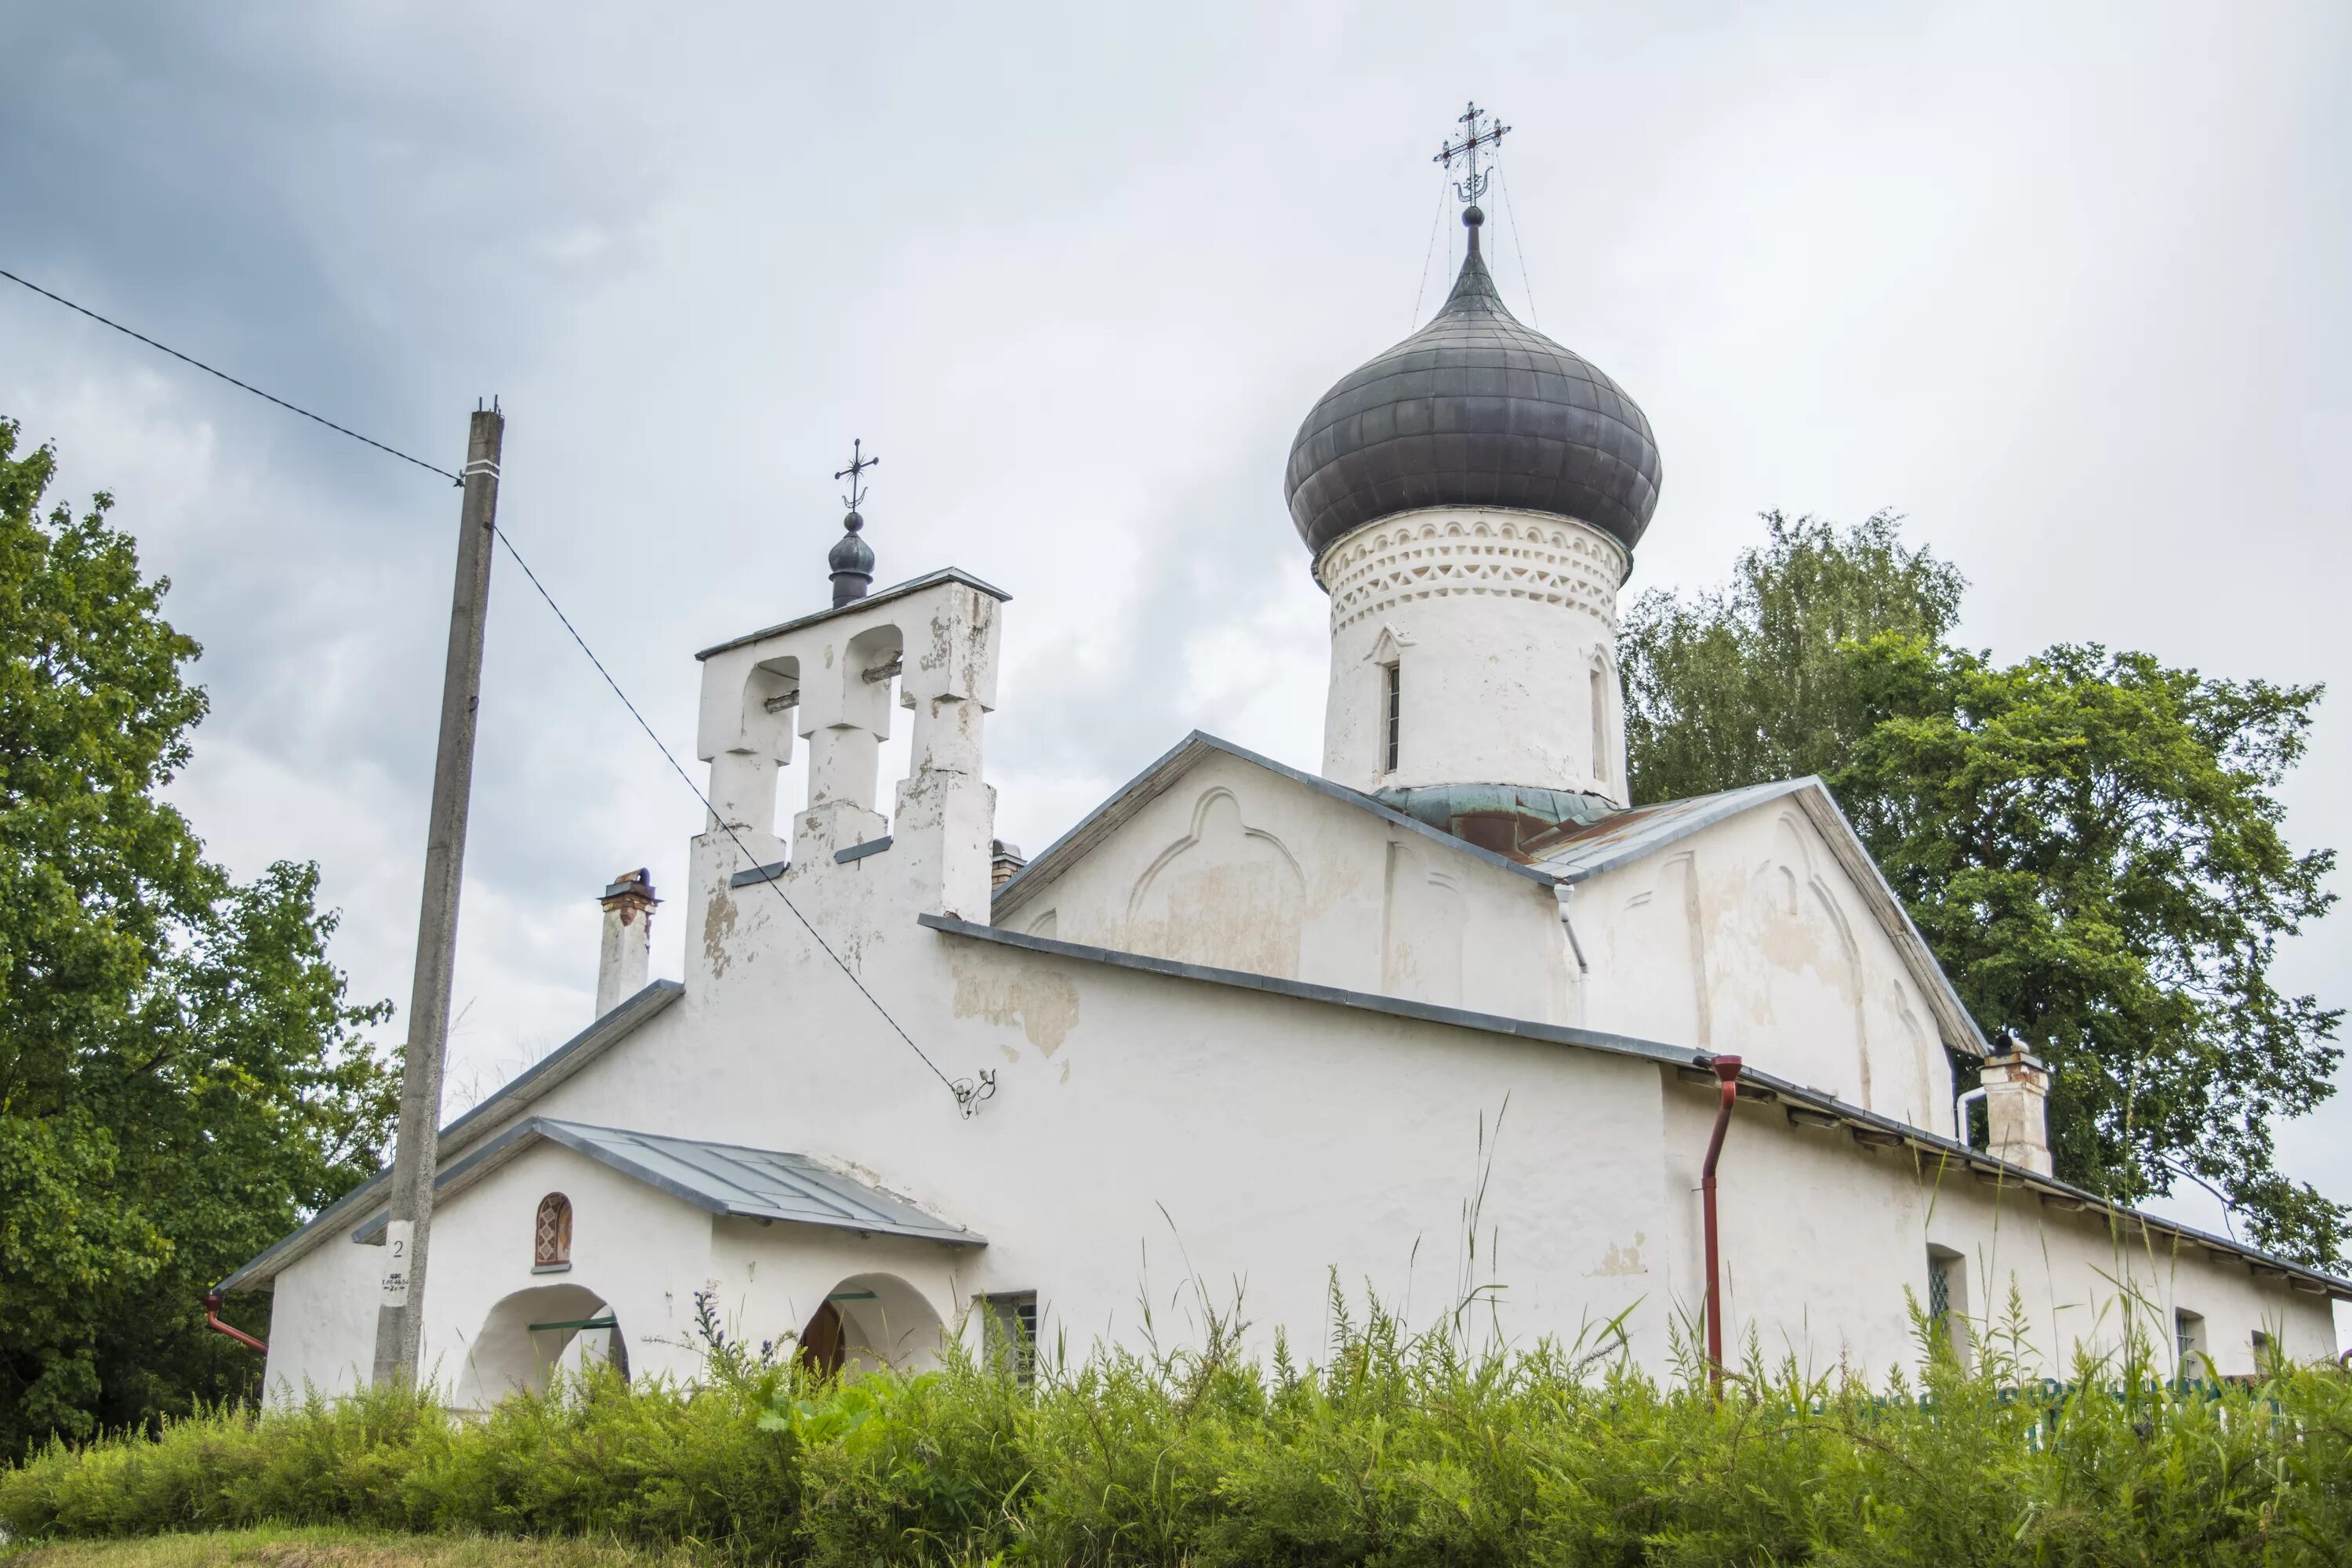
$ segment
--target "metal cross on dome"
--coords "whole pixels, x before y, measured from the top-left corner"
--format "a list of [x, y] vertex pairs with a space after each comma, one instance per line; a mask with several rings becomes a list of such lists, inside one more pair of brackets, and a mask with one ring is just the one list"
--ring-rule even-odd
[[851, 493], [842, 499], [846, 509], [854, 512], [861, 507], [866, 492], [861, 484], [860, 478], [864, 470], [878, 465], [879, 458], [865, 458], [862, 455], [862, 437], [853, 440], [853, 461], [851, 465], [835, 473], [833, 477], [837, 480], [846, 478], [850, 480]]
[[1479, 121], [1494, 118], [1472, 101], [1457, 122], [1466, 127], [1466, 133], [1461, 142], [1442, 143], [1441, 152], [1433, 158], [1450, 172], [1457, 159], [1465, 162], [1466, 177], [1454, 182], [1457, 194], [1464, 204], [1474, 204], [1484, 195], [1490, 174], [1480, 171], [1478, 163], [1480, 150], [1496, 148], [1511, 128], [1495, 121], [1487, 129], [1482, 130]]

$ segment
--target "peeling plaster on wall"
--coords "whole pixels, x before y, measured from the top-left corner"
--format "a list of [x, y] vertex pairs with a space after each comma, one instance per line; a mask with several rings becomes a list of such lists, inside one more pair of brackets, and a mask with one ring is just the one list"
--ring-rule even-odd
[[1603, 1255], [1598, 1266], [1587, 1273], [1587, 1278], [1619, 1278], [1641, 1275], [1648, 1272], [1642, 1251], [1648, 1239], [1646, 1233], [1637, 1231], [1630, 1243], [1612, 1243]]
[[724, 976], [731, 963], [731, 954], [727, 942], [735, 931], [738, 911], [736, 904], [729, 890], [722, 886], [713, 891], [704, 921], [703, 943], [705, 958], [714, 978]]
[[989, 961], [987, 955], [959, 954], [953, 969], [954, 989], [951, 1011], [956, 1018], [981, 1018], [1002, 1026], [1021, 1026], [1029, 1043], [1050, 1059], [1078, 1024], [1079, 1002], [1076, 987], [1065, 974], [1037, 965]]

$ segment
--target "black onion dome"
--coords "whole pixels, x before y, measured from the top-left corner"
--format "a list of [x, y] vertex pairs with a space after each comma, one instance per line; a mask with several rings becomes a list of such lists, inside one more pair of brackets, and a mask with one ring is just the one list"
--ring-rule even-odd
[[1502, 301], [1476, 243], [1483, 216], [1474, 207], [1464, 215], [1471, 235], [1468, 254], [1451, 295], [1431, 323], [1339, 381], [1311, 410], [1293, 443], [1285, 489], [1296, 526], [1313, 553], [1366, 523], [1409, 510], [1445, 506], [1500, 507], [1567, 515], [1598, 527], [1631, 548], [1643, 533], [1658, 500], [1662, 465], [1646, 416], [1612, 380], [1581, 358], [1514, 319]]
[[827, 557], [828, 569], [834, 573], [871, 574], [876, 564], [876, 557], [872, 548], [858, 535], [863, 524], [862, 515], [852, 510], [845, 519], [845, 533], [829, 550]]

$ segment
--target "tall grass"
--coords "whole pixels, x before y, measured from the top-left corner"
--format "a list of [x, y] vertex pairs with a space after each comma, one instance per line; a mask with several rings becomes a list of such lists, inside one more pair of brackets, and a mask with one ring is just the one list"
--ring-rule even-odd
[[2352, 1380], [2337, 1368], [2275, 1365], [2247, 1385], [2164, 1385], [2139, 1349], [2078, 1363], [2070, 1384], [2019, 1385], [1995, 1341], [1969, 1372], [1924, 1321], [1916, 1374], [1807, 1377], [1750, 1352], [1715, 1399], [1695, 1359], [1666, 1380], [1577, 1346], [1471, 1350], [1454, 1331], [1411, 1335], [1376, 1309], [1360, 1324], [1342, 1314], [1328, 1365], [1244, 1357], [1233, 1320], [1211, 1315], [1199, 1343], [1045, 1362], [1027, 1384], [1008, 1366], [952, 1356], [943, 1371], [814, 1383], [794, 1369], [718, 1357], [699, 1384], [635, 1384], [598, 1373], [467, 1417], [423, 1396], [380, 1392], [264, 1411], [220, 1410], [147, 1434], [40, 1452], [0, 1473], [0, 1521], [16, 1539], [95, 1537], [273, 1523], [595, 1538], [755, 1562], [1277, 1564], [2027, 1563], [2342, 1563], [2352, 1561]]

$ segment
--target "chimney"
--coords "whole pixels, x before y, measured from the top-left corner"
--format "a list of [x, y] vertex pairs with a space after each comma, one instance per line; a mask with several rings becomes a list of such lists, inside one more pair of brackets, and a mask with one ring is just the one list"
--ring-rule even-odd
[[2053, 1173], [2053, 1159], [2048, 1138], [2046, 1110], [2051, 1079], [2046, 1066], [2012, 1037], [1982, 1065], [1980, 1083], [1985, 1092], [1990, 1152], [2001, 1159], [2044, 1175]]
[[601, 900], [604, 916], [594, 1015], [599, 1019], [642, 989], [647, 984], [651, 915], [658, 901], [645, 868], [619, 874], [604, 891]]
[[1001, 839], [992, 839], [992, 889], [1003, 888], [1025, 864], [1025, 859], [1016, 847]]

